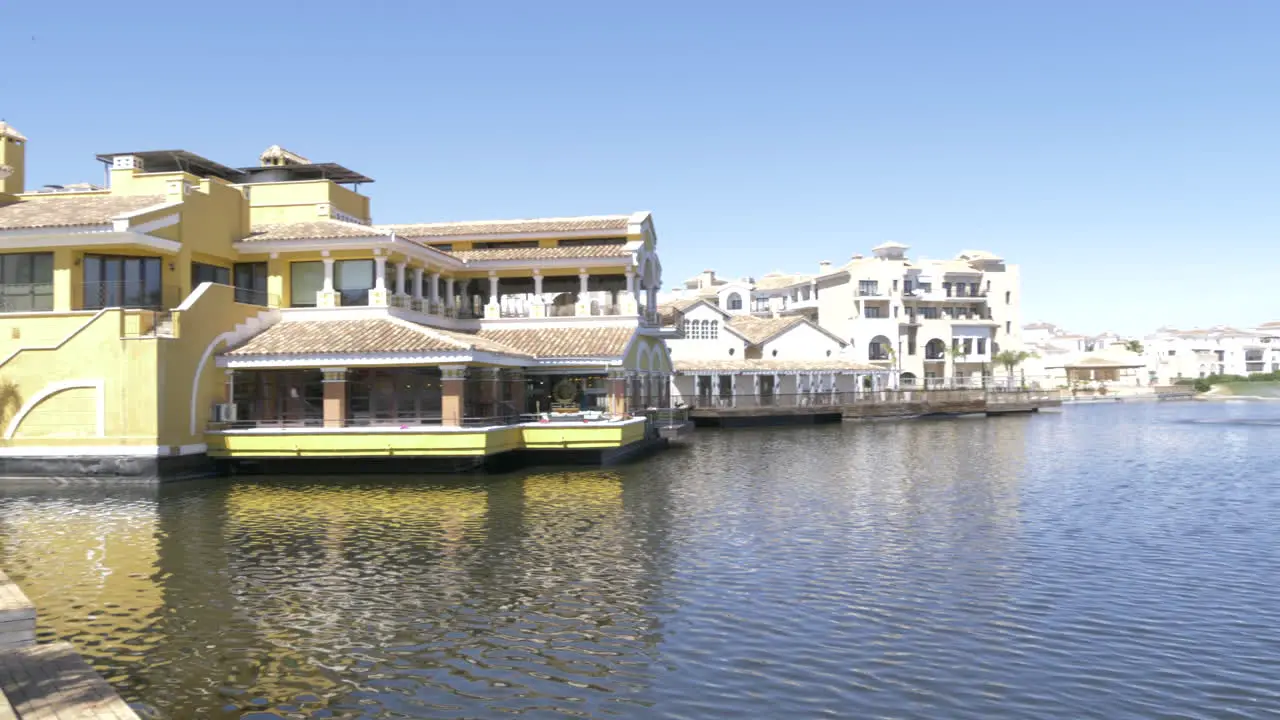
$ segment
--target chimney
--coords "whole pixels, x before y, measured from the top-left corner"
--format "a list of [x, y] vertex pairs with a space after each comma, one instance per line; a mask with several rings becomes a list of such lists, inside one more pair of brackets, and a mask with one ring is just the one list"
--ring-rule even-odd
[[819, 274], [826, 274], [830, 272], [831, 262], [826, 260], [819, 261]]
[[0, 120], [0, 194], [18, 194], [25, 191], [25, 146], [28, 139], [6, 122]]
[[700, 274], [699, 283], [699, 287], [706, 288], [715, 285], [716, 275], [714, 270], [705, 270]]

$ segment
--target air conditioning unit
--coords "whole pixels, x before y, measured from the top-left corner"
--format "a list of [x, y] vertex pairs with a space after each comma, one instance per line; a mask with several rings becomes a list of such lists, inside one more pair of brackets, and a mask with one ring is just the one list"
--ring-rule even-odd
[[213, 406], [213, 422], [236, 422], [236, 405], [233, 403], [220, 403]]

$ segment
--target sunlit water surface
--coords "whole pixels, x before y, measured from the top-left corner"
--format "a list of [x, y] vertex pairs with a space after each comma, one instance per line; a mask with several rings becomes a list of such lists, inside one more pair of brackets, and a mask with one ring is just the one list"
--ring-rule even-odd
[[0, 491], [0, 539], [4, 568], [39, 606], [41, 640], [68, 639], [143, 713], [161, 718], [755, 717], [1032, 718], [1274, 718], [1280, 709], [1280, 407], [1264, 403], [1085, 406], [1033, 417], [701, 432], [692, 446], [627, 467], [458, 478], [249, 478], [145, 489], [10, 488]]

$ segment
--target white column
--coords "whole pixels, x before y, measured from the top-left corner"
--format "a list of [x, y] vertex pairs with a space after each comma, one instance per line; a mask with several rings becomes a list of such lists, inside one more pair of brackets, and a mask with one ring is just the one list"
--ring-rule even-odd
[[415, 267], [413, 270], [413, 286], [412, 297], [417, 300], [421, 300], [423, 297], [423, 280], [425, 269], [421, 267]]
[[545, 303], [545, 299], [543, 293], [543, 277], [540, 270], [535, 268], [532, 272], [534, 287], [534, 292], [529, 315], [532, 317], [545, 317], [546, 312]]
[[407, 264], [404, 260], [396, 263], [396, 286], [395, 290], [396, 294], [402, 296], [406, 294], [405, 290], [406, 280], [406, 270]]
[[632, 269], [628, 269], [625, 274], [626, 280], [626, 292], [621, 295], [617, 302], [619, 306], [619, 312], [624, 315], [634, 315], [638, 313], [638, 299], [636, 285], [636, 275]]
[[379, 255], [374, 257], [375, 263], [375, 269], [374, 288], [370, 291], [368, 304], [371, 306], [379, 306], [384, 307], [389, 304], [389, 299], [385, 281], [387, 256]]
[[448, 277], [446, 280], [446, 285], [445, 306], [448, 308], [453, 308], [455, 303], [455, 277]]
[[439, 298], [439, 279], [440, 275], [437, 271], [429, 274], [429, 287], [428, 285], [429, 294], [428, 298], [431, 306], [434, 307], [438, 304]]
[[585, 316], [590, 314], [590, 302], [588, 296], [589, 274], [585, 268], [581, 268], [579, 274], [580, 284], [580, 288], [575, 309], [575, 314], [579, 316]]
[[501, 310], [499, 302], [499, 279], [495, 271], [490, 271], [488, 276], [489, 284], [489, 300], [485, 307], [484, 314], [486, 318], [496, 318], [501, 316]]
[[322, 289], [317, 295], [316, 301], [317, 307], [337, 307], [340, 303], [339, 297], [334, 288], [334, 259], [325, 256], [322, 260], [324, 267], [324, 276]]

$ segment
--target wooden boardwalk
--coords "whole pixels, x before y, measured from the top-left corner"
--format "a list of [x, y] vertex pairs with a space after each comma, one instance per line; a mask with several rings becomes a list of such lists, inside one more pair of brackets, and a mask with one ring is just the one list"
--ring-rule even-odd
[[0, 655], [0, 687], [10, 706], [8, 717], [0, 706], [0, 718], [13, 718], [17, 720], [140, 720], [133, 711], [106, 682], [80, 656], [70, 644], [60, 642], [4, 651]]
[[35, 644], [36, 610], [22, 591], [0, 571], [0, 720], [139, 720], [137, 716], [102, 677], [98, 675], [68, 643]]

